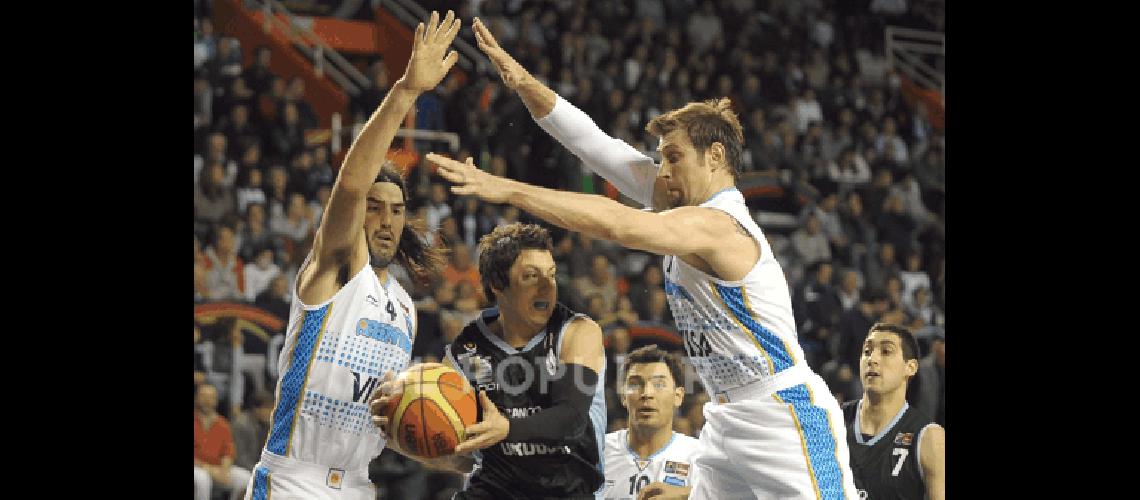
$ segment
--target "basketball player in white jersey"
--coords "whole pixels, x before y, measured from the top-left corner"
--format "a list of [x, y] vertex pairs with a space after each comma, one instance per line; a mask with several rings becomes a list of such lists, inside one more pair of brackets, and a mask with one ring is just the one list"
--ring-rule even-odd
[[628, 411], [628, 428], [605, 434], [605, 483], [604, 498], [608, 500], [631, 500], [644, 495], [670, 494], [687, 496], [697, 475], [693, 462], [698, 450], [698, 439], [673, 431], [673, 416], [683, 401], [685, 388], [681, 385], [681, 367], [677, 360], [655, 345], [648, 345], [630, 352], [625, 358], [624, 376], [619, 382], [619, 393], [622, 404]]
[[436, 86], [458, 59], [455, 50], [445, 55], [461, 24], [450, 11], [441, 24], [435, 11], [427, 24], [418, 25], [408, 66], [353, 143], [337, 176], [311, 251], [298, 272], [285, 342], [278, 361], [279, 377], [270, 433], [245, 495], [252, 500], [318, 499], [373, 500], [376, 492], [367, 475], [368, 464], [385, 447], [385, 441], [370, 420], [367, 399], [384, 373], [401, 371], [408, 365], [415, 332], [414, 302], [388, 271], [394, 259], [419, 279], [438, 270], [443, 258], [412, 229], [405, 212], [407, 193], [401, 174], [385, 162], [386, 153], [400, 124], [420, 93]]
[[691, 103], [654, 118], [646, 129], [660, 140], [661, 165], [622, 141], [607, 136], [590, 118], [530, 75], [497, 44], [479, 20], [474, 21], [478, 44], [496, 66], [508, 87], [517, 90], [539, 125], [627, 196], [647, 207], [670, 208], [658, 213], [636, 210], [604, 197], [541, 188], [494, 176], [470, 165], [429, 154], [456, 194], [473, 194], [488, 201], [508, 203], [561, 227], [664, 256], [665, 290], [678, 328], [684, 334], [686, 352], [710, 397], [696, 465], [699, 474], [691, 498], [857, 498], [848, 459], [841, 409], [823, 380], [807, 366], [797, 338], [787, 281], [762, 231], [754, 221], [734, 180], [742, 167], [743, 130], [727, 99]]

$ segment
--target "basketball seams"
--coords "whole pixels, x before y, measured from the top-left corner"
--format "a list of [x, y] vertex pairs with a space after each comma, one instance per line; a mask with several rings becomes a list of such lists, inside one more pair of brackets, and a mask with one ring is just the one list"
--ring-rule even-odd
[[[446, 435], [446, 441], [457, 445], [465, 439], [465, 429], [468, 423], [464, 421], [456, 404], [469, 403], [469, 406], [475, 406], [475, 397], [474, 392], [462, 377], [454, 370], [446, 366], [415, 370], [416, 374], [404, 373], [411, 376], [411, 380], [406, 382], [405, 390], [389, 417], [392, 429], [402, 429], [404, 416], [419, 420], [420, 427], [415, 429], [414, 436], [417, 454], [426, 458], [434, 458], [449, 450], [437, 449], [430, 432], [429, 422], [435, 426], [435, 430]], [[411, 448], [403, 440], [405, 433], [397, 430], [395, 438], [407, 449]], [[452, 394], [444, 394], [444, 387]], [[427, 413], [432, 412], [431, 419]], [[473, 417], [470, 424], [475, 423]]]

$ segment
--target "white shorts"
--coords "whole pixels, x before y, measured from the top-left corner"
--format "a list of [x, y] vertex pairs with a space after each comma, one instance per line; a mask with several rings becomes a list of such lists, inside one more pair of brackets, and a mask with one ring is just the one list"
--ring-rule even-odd
[[751, 386], [715, 396], [704, 408], [705, 424], [700, 434], [700, 452], [693, 463], [699, 470], [690, 498], [716, 500], [739, 499], [858, 499], [851, 472], [841, 409], [823, 380], [804, 366], [785, 377], [783, 371], [776, 381], [764, 387]]
[[245, 500], [374, 500], [376, 496], [375, 487], [368, 478], [368, 470], [346, 471], [279, 456], [263, 450], [261, 459], [255, 468], [245, 494]]

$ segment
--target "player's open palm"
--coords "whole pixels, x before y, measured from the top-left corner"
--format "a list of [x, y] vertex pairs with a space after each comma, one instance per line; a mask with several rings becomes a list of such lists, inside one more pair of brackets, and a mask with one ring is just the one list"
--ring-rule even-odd
[[454, 454], [465, 454], [495, 445], [507, 437], [510, 425], [508, 419], [500, 413], [496, 405], [490, 400], [485, 391], [480, 391], [480, 400], [482, 408], [483, 420], [466, 428], [466, 440], [459, 444], [454, 450]]
[[473, 160], [469, 157], [466, 162], [461, 162], [432, 153], [428, 153], [425, 158], [439, 166], [437, 173], [445, 179], [454, 184], [451, 188], [452, 193], [458, 195], [473, 195], [492, 203], [503, 203], [507, 201], [510, 193], [509, 189], [511, 181], [480, 170], [473, 164]]
[[448, 51], [461, 26], [461, 20], [456, 18], [450, 9], [441, 24], [438, 12], [433, 11], [426, 27], [422, 22], [417, 26], [414, 36], [412, 52], [403, 79], [406, 86], [412, 90], [427, 91], [437, 86], [458, 59], [458, 53], [454, 50]]
[[492, 35], [490, 31], [478, 17], [473, 22], [473, 28], [478, 46], [488, 57], [500, 75], [505, 85], [514, 91], [529, 77], [529, 73], [512, 57], [503, 49], [499, 45]]

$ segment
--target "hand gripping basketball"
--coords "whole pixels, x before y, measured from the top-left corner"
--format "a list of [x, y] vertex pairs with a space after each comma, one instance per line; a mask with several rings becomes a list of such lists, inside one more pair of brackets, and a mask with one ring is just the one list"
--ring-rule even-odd
[[410, 367], [394, 379], [387, 375], [369, 403], [373, 420], [387, 440], [388, 445], [405, 455], [429, 459], [452, 454], [458, 444], [466, 438], [465, 427], [475, 423], [477, 409], [474, 391], [463, 376], [449, 367], [438, 363], [425, 363]]

